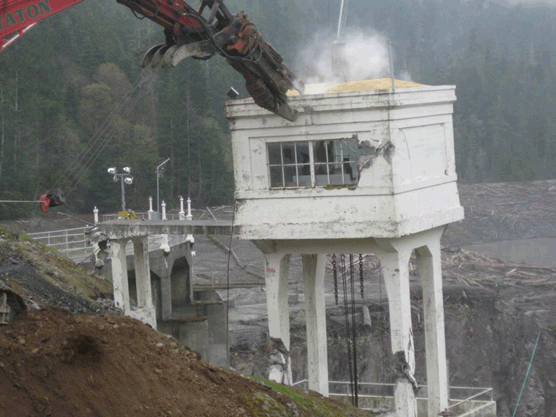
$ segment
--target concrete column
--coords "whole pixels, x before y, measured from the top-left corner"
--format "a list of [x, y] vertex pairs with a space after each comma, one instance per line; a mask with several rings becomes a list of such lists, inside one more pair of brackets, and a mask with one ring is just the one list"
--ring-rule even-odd
[[133, 239], [134, 253], [134, 260], [136, 281], [137, 293], [137, 306], [140, 308], [146, 308], [151, 309], [153, 306], [152, 300], [151, 283], [148, 246], [148, 240], [147, 236]]
[[171, 278], [169, 270], [167, 276], [161, 276], [161, 296], [162, 316], [162, 320], [167, 320], [171, 317], [172, 313], [172, 285]]
[[412, 329], [409, 275], [409, 261], [412, 249], [403, 245], [397, 245], [397, 251], [384, 253], [378, 256], [381, 261], [382, 269], [388, 296], [391, 334], [392, 351], [397, 361], [396, 368], [398, 375], [395, 392], [396, 417], [416, 417], [417, 413], [414, 387], [416, 383], [414, 377], [415, 363], [413, 334]]
[[436, 416], [449, 405], [449, 394], [445, 339], [442, 281], [440, 240], [441, 232], [429, 245], [416, 249], [418, 270], [421, 280], [423, 295], [426, 353], [428, 397], [428, 416]]
[[[289, 317], [288, 294], [289, 261], [291, 255], [277, 254], [272, 253], [264, 255], [266, 264], [265, 275], [269, 332], [270, 337], [281, 340], [288, 352], [290, 351], [290, 326]], [[287, 371], [283, 378], [284, 384], [292, 384], [292, 379], [291, 364], [288, 357], [287, 362]]]
[[94, 217], [94, 225], [98, 224], [99, 220], [99, 215], [98, 217], [99, 212], [98, 208], [95, 206], [93, 211]]
[[112, 278], [113, 282], [114, 299], [116, 308], [123, 310], [124, 314], [128, 314], [130, 310], [130, 302], [128, 282], [126, 247], [127, 239], [122, 239], [120, 240], [111, 240], [111, 249], [112, 253], [111, 258]]
[[162, 202], [161, 205], [162, 216], [161, 220], [167, 220], [166, 213], [166, 204], [163, 200]]
[[328, 397], [329, 393], [328, 372], [327, 347], [326, 314], [324, 284], [326, 255], [302, 255], [304, 286], [307, 341], [309, 385], [309, 389], [316, 391], [324, 396]]

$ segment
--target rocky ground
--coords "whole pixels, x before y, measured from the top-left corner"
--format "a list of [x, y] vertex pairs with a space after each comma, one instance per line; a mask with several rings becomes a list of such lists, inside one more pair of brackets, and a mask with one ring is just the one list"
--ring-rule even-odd
[[29, 309], [37, 309], [44, 306], [55, 306], [67, 309], [75, 313], [82, 313], [93, 314], [103, 312], [116, 312], [112, 308], [112, 287], [111, 283], [95, 274], [82, 265], [77, 265], [55, 251], [35, 242], [24, 234], [9, 230], [0, 226], [0, 286], [10, 289], [21, 296]]

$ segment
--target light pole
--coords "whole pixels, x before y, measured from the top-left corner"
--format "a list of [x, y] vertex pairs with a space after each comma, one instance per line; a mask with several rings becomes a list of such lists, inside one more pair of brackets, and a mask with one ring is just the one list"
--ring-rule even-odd
[[160, 213], [160, 201], [159, 184], [159, 180], [163, 173], [163, 169], [161, 168], [171, 159], [169, 158], [168, 158], [163, 162], [156, 168], [157, 182], [157, 212]]
[[119, 177], [121, 183], [121, 187], [122, 211], [126, 211], [125, 202], [125, 189], [124, 184], [131, 185], [133, 182], [133, 178], [131, 175], [131, 167], [125, 167], [122, 169], [125, 173], [118, 173], [116, 167], [111, 167], [107, 169], [109, 174], [113, 175], [113, 182], [117, 182]]

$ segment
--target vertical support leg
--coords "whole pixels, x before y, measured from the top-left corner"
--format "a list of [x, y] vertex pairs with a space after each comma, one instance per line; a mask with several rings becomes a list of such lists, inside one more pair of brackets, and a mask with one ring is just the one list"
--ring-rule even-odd
[[167, 275], [161, 276], [161, 296], [162, 316], [162, 320], [167, 320], [171, 317], [173, 312], [172, 309], [172, 286], [170, 272], [169, 270]]
[[148, 247], [148, 236], [133, 239], [134, 253], [134, 260], [136, 281], [137, 293], [137, 304], [139, 311], [144, 312], [137, 318], [156, 329], [156, 311], [153, 305], [151, 283], [149, 256]]
[[395, 395], [396, 417], [417, 417], [416, 402], [414, 388], [416, 384], [414, 373], [415, 368], [414, 345], [412, 327], [409, 276], [409, 261], [412, 249], [406, 248], [399, 248], [397, 252], [384, 253], [379, 256], [382, 265], [384, 278], [388, 295], [391, 333], [392, 350], [398, 362], [396, 366], [399, 376], [396, 383]]
[[139, 308], [153, 308], [152, 300], [149, 257], [147, 236], [144, 237], [133, 239], [134, 253], [134, 259], [137, 293], [137, 304]]
[[440, 239], [440, 235], [426, 246], [417, 249], [417, 265], [423, 289], [423, 297], [425, 332], [428, 397], [428, 415], [435, 416], [449, 406], [448, 379], [445, 339], [442, 281]]
[[328, 374], [327, 345], [326, 315], [324, 285], [325, 265], [326, 259], [325, 255], [302, 255], [305, 301], [308, 360], [309, 389], [316, 391], [324, 396], [328, 397], [329, 393]]
[[[275, 339], [280, 339], [288, 352], [290, 351], [290, 328], [289, 317], [288, 294], [288, 285], [289, 265], [290, 255], [276, 254], [264, 254], [266, 264], [265, 275], [269, 329], [269, 336]], [[292, 378], [291, 365], [288, 357], [286, 360], [287, 368], [281, 382], [288, 384], [292, 384]]]
[[128, 314], [130, 310], [130, 302], [128, 282], [126, 247], [127, 240], [122, 239], [120, 240], [115, 240], [111, 241], [111, 252], [112, 250], [111, 262], [114, 296], [114, 300], [116, 308], [123, 309], [124, 314]]

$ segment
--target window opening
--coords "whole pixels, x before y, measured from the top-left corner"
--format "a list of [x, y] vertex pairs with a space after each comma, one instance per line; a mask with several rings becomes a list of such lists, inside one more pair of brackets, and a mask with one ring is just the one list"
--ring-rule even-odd
[[308, 187], [312, 186], [309, 148], [309, 142], [282, 142], [278, 143], [268, 143], [269, 168], [270, 172], [271, 187], [284, 187], [288, 188], [299, 187]]
[[357, 184], [359, 178], [357, 167], [359, 158], [372, 153], [372, 148], [368, 146], [361, 146], [356, 137], [347, 139], [293, 142], [275, 142], [267, 144], [270, 184], [271, 188], [290, 188]]

